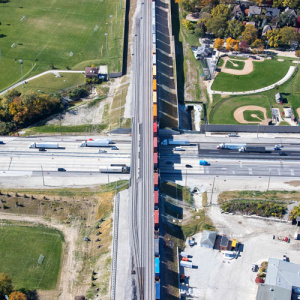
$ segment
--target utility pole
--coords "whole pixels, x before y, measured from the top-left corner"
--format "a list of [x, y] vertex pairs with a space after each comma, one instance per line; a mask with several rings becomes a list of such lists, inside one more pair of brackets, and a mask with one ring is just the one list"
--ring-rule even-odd
[[106, 57], [108, 60], [108, 33], [105, 33], [106, 39]]
[[186, 175], [185, 186], [187, 186], [187, 169], [186, 171]]
[[41, 164], [42, 176], [43, 182], [43, 186], [45, 186], [44, 177], [43, 168]]
[[112, 26], [112, 21], [113, 15], [110, 15], [111, 21], [111, 39], [113, 39], [113, 32], [112, 29], [113, 31]]
[[211, 196], [210, 204], [212, 205], [213, 189], [214, 191], [215, 178], [217, 177], [214, 177], [213, 183], [212, 187]]

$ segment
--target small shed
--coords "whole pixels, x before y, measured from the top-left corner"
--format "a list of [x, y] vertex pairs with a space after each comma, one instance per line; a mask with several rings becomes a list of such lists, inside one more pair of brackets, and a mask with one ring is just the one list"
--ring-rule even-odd
[[99, 68], [98, 75], [99, 79], [101, 79], [105, 81], [109, 80], [108, 79], [108, 66], [106, 65], [100, 65]]
[[85, 70], [85, 77], [88, 78], [98, 78], [98, 74], [99, 68], [95, 67], [86, 67]]
[[278, 93], [275, 95], [276, 103], [278, 103], [282, 102], [282, 97], [280, 93]]
[[200, 246], [203, 247], [214, 249], [213, 248], [216, 240], [217, 234], [215, 231], [212, 231], [204, 230], [202, 236], [200, 243]]
[[220, 244], [220, 250], [227, 250], [229, 241], [226, 235], [222, 235], [221, 241]]

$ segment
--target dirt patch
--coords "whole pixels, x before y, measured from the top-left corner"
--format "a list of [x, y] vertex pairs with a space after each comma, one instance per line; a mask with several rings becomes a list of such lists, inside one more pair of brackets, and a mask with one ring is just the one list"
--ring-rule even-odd
[[300, 108], [297, 108], [296, 113], [297, 111], [297, 113], [300, 118]]
[[295, 181], [297, 180], [293, 181], [285, 182], [285, 183], [295, 187], [299, 187], [300, 185], [300, 181]]
[[283, 59], [278, 59], [278, 62], [283, 62], [285, 60]]
[[[237, 108], [234, 112], [234, 118], [240, 123], [244, 124], [255, 123], [259, 123], [257, 122], [250, 122], [245, 120], [244, 117], [244, 111], [251, 110], [257, 110], [263, 112], [264, 116], [264, 121], [263, 119], [260, 123], [260, 125], [267, 125], [269, 121], [267, 118], [266, 108], [265, 108], [258, 106], [244, 106]], [[257, 117], [257, 116], [253, 114], [253, 115]]]
[[[230, 69], [225, 67], [228, 60], [231, 60], [231, 58], [227, 57], [222, 57], [224, 61], [223, 67], [221, 67], [221, 72], [230, 74], [235, 75], [246, 75], [250, 74], [253, 70], [253, 60], [254, 59], [250, 58], [247, 60], [240, 60], [243, 61], [245, 64], [243, 70], [238, 70]], [[256, 58], [255, 61], [264, 61], [263, 57], [258, 60]], [[234, 60], [239, 60], [235, 58], [234, 58]]]

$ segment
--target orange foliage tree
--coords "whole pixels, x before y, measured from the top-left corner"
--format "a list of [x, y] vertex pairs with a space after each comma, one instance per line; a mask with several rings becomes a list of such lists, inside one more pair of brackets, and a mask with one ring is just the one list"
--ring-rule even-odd
[[16, 291], [12, 292], [9, 296], [9, 300], [27, 300], [27, 299], [26, 295], [19, 291]]
[[215, 40], [214, 47], [215, 49], [220, 50], [223, 46], [224, 44], [224, 40], [220, 38], [218, 38]]

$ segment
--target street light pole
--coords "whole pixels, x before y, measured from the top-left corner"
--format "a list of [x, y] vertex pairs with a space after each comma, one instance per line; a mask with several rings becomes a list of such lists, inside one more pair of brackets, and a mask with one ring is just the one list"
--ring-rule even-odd
[[20, 59], [19, 62], [21, 66], [21, 76], [22, 84], [22, 88], [24, 88], [23, 75], [22, 69], [23, 61], [24, 60]]
[[45, 186], [44, 177], [43, 168], [41, 164], [42, 176], [43, 182], [43, 186]]
[[108, 33], [105, 33], [106, 39], [106, 58], [108, 58], [108, 39], [107, 36], [108, 38]]
[[113, 37], [113, 32], [112, 29], [113, 31], [112, 26], [112, 21], [113, 15], [110, 15], [111, 21], [111, 40]]

